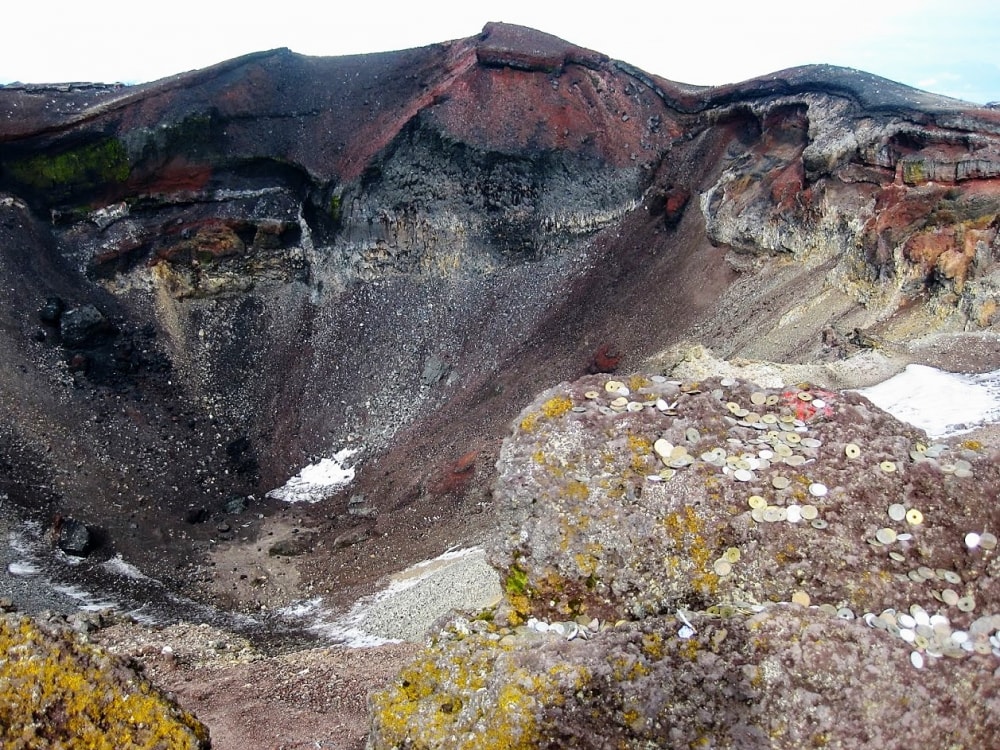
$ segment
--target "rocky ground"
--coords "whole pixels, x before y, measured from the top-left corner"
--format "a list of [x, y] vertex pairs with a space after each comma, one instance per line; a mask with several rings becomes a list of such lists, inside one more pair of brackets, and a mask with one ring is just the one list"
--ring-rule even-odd
[[[477, 36], [415, 50], [345, 58], [312, 58], [277, 49], [137, 87], [90, 85], [0, 87], [0, 516], [13, 536], [0, 589], [25, 609], [66, 611], [107, 598], [154, 627], [117, 625], [93, 635], [149, 661], [151, 673], [210, 713], [221, 743], [260, 732], [258, 743], [360, 742], [362, 692], [384, 682], [406, 646], [344, 652], [310, 640], [283, 619], [282, 609], [322, 597], [311, 617], [336, 621], [410, 565], [495, 538], [497, 459], [514, 417], [541, 391], [590, 373], [649, 371], [680, 378], [732, 377], [844, 387], [871, 384], [915, 361], [968, 372], [1000, 368], [1000, 146], [996, 112], [920, 92], [856, 71], [814, 65], [711, 90], [672, 82], [531, 29], [491, 23]], [[354, 450], [355, 482], [314, 505], [289, 505], [268, 496], [303, 468]], [[413, 635], [450, 605], [411, 590], [381, 614]], [[295, 707], [296, 690], [344, 701], [344, 735], [326, 735], [326, 697]], [[456, 564], [456, 602], [485, 585], [472, 557]], [[310, 689], [307, 677], [329, 659], [334, 680]], [[183, 660], [163, 655], [156, 640], [170, 636]], [[92, 537], [68, 541], [83, 524]]]

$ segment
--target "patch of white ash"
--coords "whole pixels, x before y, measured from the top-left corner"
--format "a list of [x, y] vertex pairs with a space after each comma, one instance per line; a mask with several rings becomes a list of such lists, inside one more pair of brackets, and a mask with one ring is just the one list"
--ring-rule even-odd
[[322, 599], [316, 598], [295, 603], [280, 611], [288, 619], [309, 623], [308, 627], [329, 642], [352, 647], [368, 647], [404, 641], [421, 642], [434, 622], [451, 610], [474, 611], [495, 605], [501, 599], [501, 588], [498, 573], [487, 564], [483, 548], [474, 547], [449, 551], [436, 558], [419, 563], [391, 577], [387, 586], [376, 594], [359, 600], [346, 614], [339, 615], [324, 607]]

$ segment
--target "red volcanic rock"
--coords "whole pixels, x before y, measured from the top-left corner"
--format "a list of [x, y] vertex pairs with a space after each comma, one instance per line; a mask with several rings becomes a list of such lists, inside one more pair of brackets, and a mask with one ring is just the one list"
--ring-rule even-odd
[[476, 58], [483, 66], [508, 67], [531, 71], [541, 71], [551, 73], [560, 73], [566, 64], [573, 63], [596, 69], [608, 61], [608, 56], [573, 45], [554, 36], [525, 27], [489, 22], [484, 28], [476, 47]]

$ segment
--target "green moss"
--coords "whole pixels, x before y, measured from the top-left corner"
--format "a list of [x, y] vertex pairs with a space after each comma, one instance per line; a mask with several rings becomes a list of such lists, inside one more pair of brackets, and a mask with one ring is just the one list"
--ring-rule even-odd
[[504, 585], [505, 591], [510, 595], [525, 595], [529, 592], [528, 581], [528, 576], [526, 571], [517, 565], [513, 565], [510, 570]]
[[90, 189], [107, 184], [120, 184], [129, 178], [130, 164], [124, 144], [112, 137], [91, 143], [56, 153], [44, 153], [3, 164], [3, 171], [14, 181], [27, 188], [48, 193], [54, 198], [64, 198], [80, 190]]
[[328, 209], [330, 218], [335, 224], [339, 224], [342, 214], [342, 200], [340, 195], [334, 194], [336, 195], [331, 196]]

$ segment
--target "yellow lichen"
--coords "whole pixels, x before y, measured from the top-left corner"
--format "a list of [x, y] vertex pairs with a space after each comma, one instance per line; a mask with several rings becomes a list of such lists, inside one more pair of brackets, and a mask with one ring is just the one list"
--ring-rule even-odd
[[111, 750], [124, 747], [174, 749], [208, 747], [208, 731], [192, 715], [177, 708], [103, 651], [66, 633], [46, 633], [39, 629], [29, 618], [0, 618], [0, 728], [5, 739], [18, 738], [17, 747], [81, 747]]
[[[410, 747], [417, 748], [448, 747], [460, 750], [525, 750], [539, 746], [543, 737], [537, 719], [544, 705], [559, 705], [563, 699], [561, 686], [576, 690], [583, 687], [589, 677], [585, 670], [558, 665], [545, 672], [537, 672], [510, 661], [510, 648], [480, 635], [465, 637], [466, 646], [460, 649], [448, 642], [427, 648], [403, 670], [391, 686], [372, 695], [373, 736], [377, 735], [379, 747]], [[503, 681], [492, 679], [497, 672], [503, 674]]]
[[550, 399], [543, 404], [542, 409], [542, 413], [549, 418], [556, 418], [563, 415], [571, 409], [573, 405], [572, 400], [565, 396], [559, 396]]
[[531, 412], [522, 419], [519, 426], [522, 431], [527, 432], [533, 431], [537, 424], [537, 422], [540, 416], [538, 412]]

